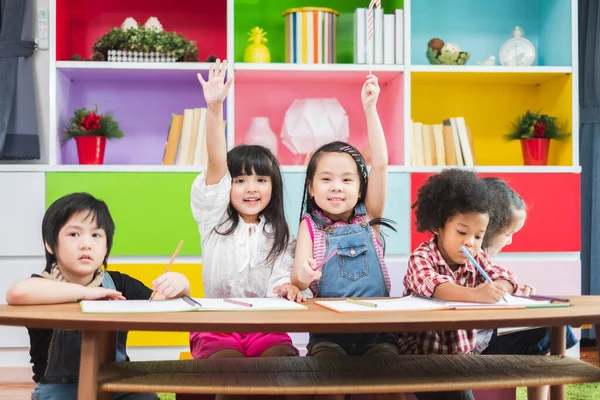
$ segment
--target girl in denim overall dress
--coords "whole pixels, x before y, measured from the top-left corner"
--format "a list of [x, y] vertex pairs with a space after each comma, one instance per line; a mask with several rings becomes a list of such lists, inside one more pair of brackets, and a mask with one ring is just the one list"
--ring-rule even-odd
[[[376, 108], [376, 104], [380, 89], [376, 77], [369, 74], [362, 88], [361, 96], [367, 122], [369, 145], [372, 156], [371, 175], [368, 175], [365, 159], [357, 149], [345, 142], [334, 142], [324, 145], [314, 153], [307, 168], [303, 200], [302, 214], [297, 241], [292, 283], [302, 291], [309, 287], [315, 297], [388, 297], [390, 293], [390, 280], [384, 261], [379, 227], [383, 225], [390, 226], [382, 218], [386, 199], [388, 158], [385, 138]], [[358, 356], [397, 356], [397, 335], [392, 333], [344, 334], [321, 333], [309, 335], [308, 355], [313, 357]], [[389, 399], [404, 398], [401, 394], [377, 395], [377, 399]], [[325, 264], [318, 268], [319, 264], [327, 258]], [[334, 252], [334, 257], [327, 257]]]
[[[152, 290], [136, 279], [121, 273], [107, 270], [107, 260], [112, 246], [115, 227], [107, 205], [87, 193], [73, 193], [56, 200], [45, 213], [42, 224], [42, 238], [45, 246], [46, 268], [42, 273], [14, 283], [6, 294], [7, 303], [13, 305], [28, 305], [74, 303], [80, 300], [97, 300], [101, 299], [120, 300], [149, 300]], [[77, 398], [82, 336], [80, 331], [68, 329], [42, 329], [28, 328], [31, 346], [30, 351], [35, 388], [31, 396], [32, 400], [73, 400]], [[180, 273], [167, 272], [153, 281], [153, 289], [157, 291], [154, 299], [176, 298], [189, 294], [190, 288], [188, 279]], [[127, 332], [118, 332], [117, 337], [116, 361], [129, 361], [126, 351]], [[114, 393], [112, 398], [122, 400], [157, 400], [155, 393]]]

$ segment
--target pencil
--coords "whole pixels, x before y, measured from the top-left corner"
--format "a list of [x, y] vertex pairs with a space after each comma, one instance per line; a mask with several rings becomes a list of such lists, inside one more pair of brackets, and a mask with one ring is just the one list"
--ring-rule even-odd
[[[185, 241], [181, 240], [174, 253], [167, 265], [164, 273], [166, 273], [168, 272], [170, 267], [174, 261], [180, 250], [184, 242]], [[156, 293], [156, 292], [154, 289], [149, 299], [149, 302], [152, 301]]]
[[337, 250], [333, 250], [312, 270], [316, 270], [314, 271], [321, 269], [331, 258], [337, 254]]
[[346, 301], [351, 303], [365, 306], [372, 307], [377, 307], [377, 305], [378, 304], [365, 301], [357, 300], [349, 298], [347, 298]]
[[[468, 257], [471, 262], [485, 279], [486, 281], [491, 283], [493, 282], [486, 272], [483, 269], [475, 259], [463, 245], [460, 250]], [[509, 303], [508, 302], [505, 296], [503, 295], [502, 299], [507, 303]]]
[[232, 299], [225, 298], [224, 301], [229, 303], [238, 305], [248, 307], [252, 307], [253, 305], [253, 304], [245, 302]]

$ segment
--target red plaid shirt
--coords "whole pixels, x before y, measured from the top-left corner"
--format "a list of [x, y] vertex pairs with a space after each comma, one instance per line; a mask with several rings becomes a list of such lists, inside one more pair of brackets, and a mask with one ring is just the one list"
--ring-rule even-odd
[[[411, 254], [408, 263], [408, 269], [404, 281], [405, 291], [404, 295], [416, 294], [431, 297], [436, 287], [442, 283], [451, 282], [466, 287], [474, 287], [485, 282], [485, 280], [470, 263], [460, 266], [456, 271], [452, 271], [440, 253], [435, 238], [423, 243]], [[468, 354], [475, 348], [476, 330], [459, 330], [457, 331], [436, 331], [400, 333], [399, 344], [399, 350], [401, 354]], [[518, 286], [516, 279], [510, 271], [493, 263], [489, 256], [481, 251], [475, 258], [492, 280], [502, 279], [511, 282], [516, 292]]]

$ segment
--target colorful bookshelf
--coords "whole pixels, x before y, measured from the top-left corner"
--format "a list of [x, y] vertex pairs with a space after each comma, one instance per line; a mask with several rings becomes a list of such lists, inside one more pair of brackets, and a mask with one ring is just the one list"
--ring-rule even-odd
[[[16, 172], [46, 195], [46, 203], [70, 191], [87, 190], [107, 200], [116, 218], [117, 236], [112, 254], [118, 266], [146, 280], [159, 272], [180, 239], [184, 239], [182, 266], [189, 273], [197, 265], [194, 283], [201, 286], [201, 251], [196, 227], [189, 210], [189, 185], [202, 166], [161, 166], [171, 113], [205, 105], [195, 73], [208, 73], [207, 57], [212, 54], [230, 60], [229, 72], [235, 74], [235, 83], [225, 105], [227, 143], [230, 148], [242, 142], [253, 116], [268, 116], [272, 130], [279, 135], [287, 108], [295, 98], [336, 97], [349, 116], [350, 141], [360, 149], [366, 148], [367, 138], [359, 92], [369, 67], [353, 63], [353, 37], [354, 9], [369, 5], [363, 0], [232, 0], [211, 2], [142, 0], [51, 0], [50, 93], [50, 130], [46, 165], [0, 165], [0, 180], [12, 181]], [[464, 116], [472, 131], [478, 173], [503, 177], [521, 193], [530, 207], [528, 221], [503, 260], [521, 276], [543, 279], [532, 268], [546, 268], [545, 276], [565, 276], [572, 295], [578, 294], [580, 241], [578, 108], [577, 1], [573, 0], [414, 0], [383, 0], [385, 13], [404, 8], [404, 64], [372, 65], [383, 87], [378, 108], [387, 137], [390, 163], [387, 216], [396, 221], [397, 231], [388, 236], [386, 256], [390, 265], [405, 268], [407, 255], [425, 237], [415, 232], [410, 206], [420, 185], [442, 166], [417, 167], [410, 162], [412, 120], [432, 124], [450, 117]], [[154, 15], [166, 30], [177, 31], [198, 42], [199, 63], [126, 63], [69, 61], [74, 53], [89, 58], [95, 39], [130, 16], [142, 23]], [[284, 10], [307, 6], [337, 9], [337, 64], [285, 64]], [[61, 143], [63, 127], [76, 108], [98, 104], [101, 111], [112, 110], [125, 132], [125, 139], [108, 142], [104, 166], [78, 166], [74, 143]], [[518, 142], [503, 141], [510, 121], [527, 109], [540, 109], [569, 123], [572, 135], [565, 143], [552, 142], [548, 166], [523, 166]], [[517, 24], [537, 48], [537, 62], [531, 67], [480, 66], [476, 64], [497, 52]], [[277, 148], [285, 179], [286, 215], [293, 230], [297, 229], [305, 166], [282, 144]], [[466, 66], [429, 66], [425, 56], [428, 41], [436, 36], [458, 44], [472, 54]], [[271, 64], [243, 63], [248, 31], [258, 25], [267, 32]], [[20, 213], [37, 233], [42, 210], [32, 210], [31, 202], [19, 200], [20, 191], [0, 213]], [[8, 237], [0, 257], [15, 257], [14, 250], [24, 247], [17, 237]], [[188, 339], [183, 335], [173, 341], [184, 346]], [[148, 338], [140, 337], [138, 344], [149, 344]]]

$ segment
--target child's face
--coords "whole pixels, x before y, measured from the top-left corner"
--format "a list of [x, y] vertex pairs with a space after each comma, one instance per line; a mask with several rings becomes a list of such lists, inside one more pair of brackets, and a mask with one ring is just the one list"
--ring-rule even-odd
[[512, 212], [511, 223], [504, 232], [502, 232], [492, 238], [486, 252], [490, 256], [494, 256], [498, 254], [504, 247], [512, 243], [512, 238], [514, 234], [521, 230], [524, 225], [526, 217], [526, 210], [517, 210], [513, 209]]
[[258, 216], [268, 205], [271, 199], [272, 187], [271, 177], [267, 176], [253, 175], [241, 175], [233, 178], [230, 194], [230, 199], [233, 206], [246, 223], [251, 223], [255, 224], [259, 221]]
[[348, 220], [359, 199], [360, 183], [356, 162], [349, 154], [334, 152], [322, 153], [319, 158], [315, 173], [309, 187], [309, 193], [314, 199], [319, 208], [330, 218], [336, 220]]
[[466, 213], [464, 214], [458, 214], [452, 217], [446, 222], [445, 226], [436, 233], [438, 237], [438, 246], [443, 257], [449, 266], [465, 264], [469, 259], [461, 252], [461, 247], [464, 246], [468, 249], [472, 256], [476, 256], [481, 250], [482, 241], [490, 218], [487, 214], [475, 213]]
[[[88, 284], [98, 267], [103, 264], [107, 251], [107, 240], [105, 231], [101, 228], [97, 227], [95, 219], [85, 211], [72, 216], [61, 229], [58, 234], [56, 253], [57, 264], [61, 272], [67, 281], [73, 283]], [[47, 245], [48, 252], [51, 252]]]

